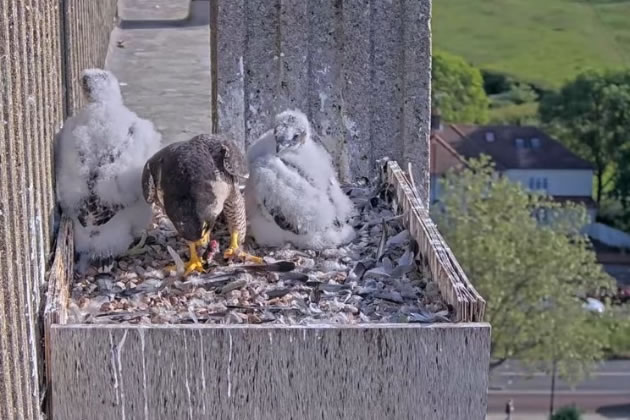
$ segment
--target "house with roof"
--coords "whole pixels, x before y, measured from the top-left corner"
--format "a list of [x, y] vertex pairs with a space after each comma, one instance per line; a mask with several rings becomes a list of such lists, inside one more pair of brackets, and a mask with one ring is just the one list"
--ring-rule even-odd
[[492, 158], [498, 172], [532, 191], [537, 191], [547, 194], [557, 201], [582, 203], [586, 207], [593, 222], [596, 214], [596, 205], [592, 197], [594, 169], [593, 165], [575, 154], [537, 127], [530, 126], [442, 124], [438, 115], [434, 114], [431, 122], [430, 167], [431, 182], [430, 189], [432, 202], [439, 201], [440, 193], [439, 179], [450, 169], [460, 167], [470, 158], [476, 158], [483, 154]]

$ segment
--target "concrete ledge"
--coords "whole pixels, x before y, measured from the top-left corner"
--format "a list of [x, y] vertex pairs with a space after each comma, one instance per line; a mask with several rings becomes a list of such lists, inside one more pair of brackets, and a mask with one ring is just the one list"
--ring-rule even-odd
[[[143, 21], [121, 21], [121, 27], [115, 28], [111, 35], [109, 50], [105, 67], [115, 73], [122, 84], [122, 92], [127, 106], [140, 116], [151, 120], [163, 136], [163, 144], [190, 139], [194, 135], [211, 131], [211, 79], [208, 18], [209, 10], [209, 3], [195, 1], [189, 19], [166, 25], [162, 22], [149, 20]], [[146, 0], [121, 0], [118, 6], [137, 9], [137, 13], [145, 12], [151, 17], [152, 9]]]
[[389, 419], [472, 420], [486, 418], [487, 369], [489, 360], [490, 327], [486, 324], [404, 325], [383, 324], [333, 328], [325, 327], [210, 326], [53, 326], [51, 333], [52, 365], [52, 396], [56, 419], [73, 420], [114, 418], [164, 420], [209, 418], [218, 419]]
[[134, 326], [130, 325], [65, 325], [67, 307], [68, 271], [71, 267], [71, 229], [68, 223], [62, 224], [53, 277], [46, 317], [47, 359], [54, 419], [112, 418], [177, 419], [213, 418], [256, 419], [483, 419], [486, 413], [490, 340], [490, 325], [483, 323], [467, 323], [484, 319], [485, 302], [470, 283], [440, 236], [410, 184], [410, 178], [391, 160], [383, 169], [390, 183], [405, 225], [417, 241], [443, 296], [455, 311], [456, 324], [364, 324], [351, 326], [205, 325]]
[[121, 20], [132, 21], [149, 21], [162, 20], [169, 21], [184, 20], [189, 19], [192, 0], [124, 0], [119, 2], [118, 9], [118, 15]]

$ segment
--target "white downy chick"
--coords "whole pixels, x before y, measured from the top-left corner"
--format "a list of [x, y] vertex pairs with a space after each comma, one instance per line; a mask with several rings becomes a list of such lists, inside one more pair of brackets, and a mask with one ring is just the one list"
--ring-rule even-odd
[[354, 211], [353, 203], [341, 190], [330, 157], [324, 148], [313, 140], [310, 125], [306, 116], [298, 110], [288, 110], [276, 115], [274, 129], [267, 132], [248, 148], [247, 155], [250, 166], [250, 176], [246, 190], [247, 213], [250, 225], [250, 233], [259, 244], [267, 246], [281, 246], [289, 242], [298, 247], [310, 249], [322, 249], [336, 247], [352, 240], [356, 234], [348, 222]]
[[79, 269], [83, 270], [88, 261], [95, 263], [100, 271], [110, 271], [114, 258], [126, 252], [133, 241], [142, 235], [150, 223], [152, 214], [150, 206], [144, 200], [141, 183], [142, 170], [147, 159], [160, 149], [161, 137], [150, 121], [140, 118], [124, 105], [118, 81], [111, 72], [99, 69], [86, 69], [81, 76], [81, 86], [88, 104], [67, 120], [56, 138], [55, 151], [57, 199], [62, 211], [73, 220], [75, 250], [80, 255]]

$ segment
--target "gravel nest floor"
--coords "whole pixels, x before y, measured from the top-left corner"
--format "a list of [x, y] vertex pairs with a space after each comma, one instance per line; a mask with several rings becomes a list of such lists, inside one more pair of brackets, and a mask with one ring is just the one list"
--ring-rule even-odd
[[[75, 274], [69, 305], [69, 323], [96, 324], [177, 324], [188, 323], [211, 324], [259, 324], [263, 323], [296, 325], [329, 324], [436, 322], [451, 322], [453, 316], [451, 307], [444, 302], [415, 242], [403, 226], [390, 190], [384, 183], [363, 180], [343, 187], [355, 204], [358, 213], [351, 222], [358, 234], [351, 243], [339, 248], [320, 251], [301, 250], [288, 246], [280, 249], [260, 248], [249, 239], [245, 246], [250, 253], [264, 257], [266, 265], [241, 264], [223, 260], [221, 252], [214, 253], [205, 273], [197, 273], [184, 277], [165, 268], [174, 262], [167, 250], [168, 245], [187, 261], [188, 246], [178, 236], [168, 218], [156, 212], [153, 223], [141, 253], [120, 257], [109, 274], [98, 273], [92, 266], [83, 274]], [[212, 239], [218, 241], [221, 251], [228, 245], [229, 236], [224, 223], [217, 223], [212, 233]]]

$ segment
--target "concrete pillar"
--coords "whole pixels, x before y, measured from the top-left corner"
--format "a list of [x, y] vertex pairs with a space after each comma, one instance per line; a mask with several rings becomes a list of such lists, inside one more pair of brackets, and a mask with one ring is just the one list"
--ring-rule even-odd
[[212, 31], [213, 64], [216, 87], [215, 113], [218, 120], [217, 131], [231, 134], [247, 145], [269, 128], [274, 114], [286, 108], [299, 108], [307, 114], [323, 142], [332, 153], [342, 178], [373, 174], [375, 160], [386, 155], [399, 161], [402, 167], [412, 162], [417, 186], [424, 202], [428, 205], [431, 41], [430, 26], [431, 0], [326, 0], [316, 1], [290, 0], [211, 0], [213, 4]]
[[115, 18], [116, 0], [99, 0], [98, 4], [90, 0], [45, 1], [29, 0], [0, 0], [0, 419], [40, 419], [44, 376], [40, 311], [53, 222], [52, 217], [55, 205], [52, 146], [54, 136], [63, 122], [66, 104], [72, 109], [78, 101], [75, 86], [77, 72], [84, 68], [103, 64], [109, 36]]

